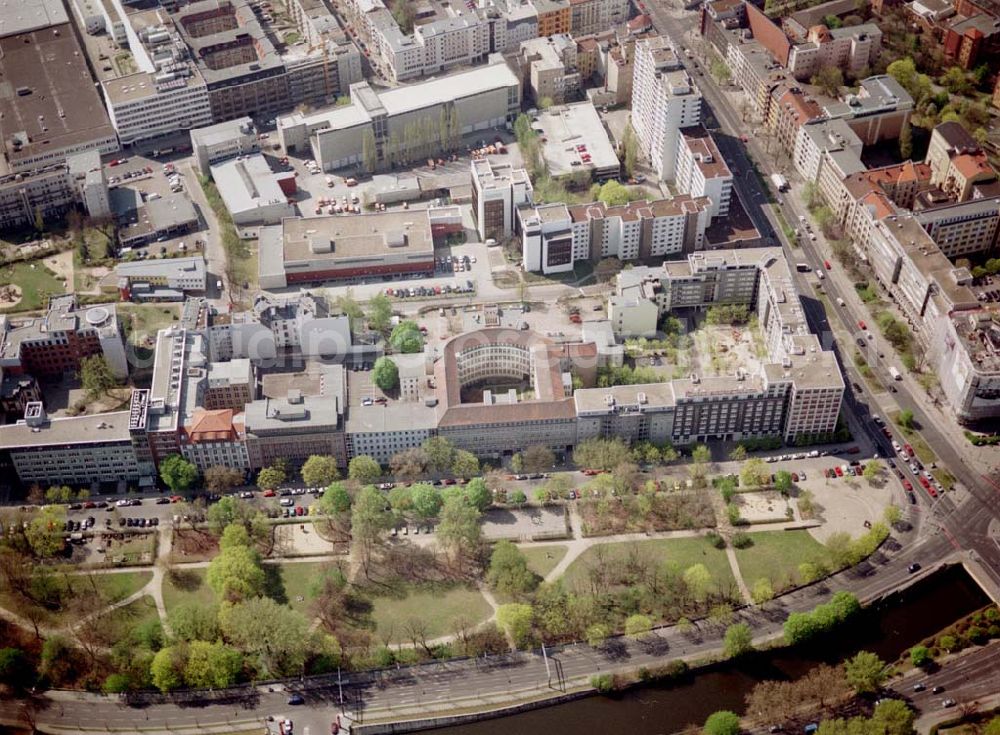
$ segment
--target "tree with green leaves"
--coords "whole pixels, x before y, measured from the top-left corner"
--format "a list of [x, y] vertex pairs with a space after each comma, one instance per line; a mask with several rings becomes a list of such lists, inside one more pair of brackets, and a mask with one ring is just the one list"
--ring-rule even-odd
[[184, 681], [189, 687], [204, 688], [224, 688], [234, 685], [243, 667], [243, 657], [238, 651], [224, 644], [220, 641], [212, 642], [197, 640], [188, 645], [187, 658], [183, 673]]
[[496, 617], [498, 629], [512, 641], [513, 645], [517, 648], [525, 647], [532, 640], [532, 630], [533, 610], [531, 605], [523, 603], [511, 603], [498, 606]]
[[904, 409], [899, 412], [897, 420], [898, 425], [905, 429], [913, 430], [914, 426], [914, 415], [912, 411], [908, 409]]
[[683, 574], [683, 579], [692, 593], [697, 597], [704, 597], [708, 593], [713, 580], [711, 573], [704, 564], [699, 563], [691, 566], [686, 569]]
[[218, 639], [220, 634], [218, 619], [218, 613], [219, 609], [217, 605], [208, 605], [197, 602], [185, 602], [177, 605], [170, 609], [168, 615], [171, 630], [175, 639], [181, 641], [213, 641]]
[[326, 487], [340, 478], [340, 474], [335, 457], [324, 455], [311, 455], [304, 463], [301, 470], [301, 476], [304, 483], [309, 486], [318, 487]]
[[594, 623], [587, 627], [585, 637], [587, 642], [591, 647], [598, 648], [603, 645], [606, 640], [610, 636], [611, 632], [608, 626], [600, 623]]
[[392, 313], [392, 302], [385, 293], [379, 292], [372, 297], [368, 302], [368, 308], [367, 319], [369, 327], [373, 330], [383, 334], [384, 336], [388, 334], [391, 325]]
[[412, 507], [420, 518], [427, 520], [437, 517], [441, 509], [443, 501], [440, 493], [436, 487], [428, 483], [419, 483], [410, 488]]
[[872, 727], [870, 731], [882, 735], [911, 735], [914, 731], [915, 714], [906, 702], [897, 699], [887, 698], [879, 701], [876, 705], [870, 721]]
[[538, 577], [528, 569], [526, 556], [511, 541], [501, 540], [495, 545], [490, 558], [490, 562], [486, 577], [487, 581], [493, 589], [502, 594], [511, 597], [515, 597], [527, 594], [537, 586]]
[[309, 630], [309, 622], [303, 614], [268, 597], [257, 597], [232, 605], [223, 606], [220, 612], [220, 624], [225, 640], [254, 659], [251, 665], [259, 672], [262, 678], [273, 678], [302, 675], [309, 649], [314, 639]]
[[888, 677], [890, 670], [889, 666], [874, 653], [867, 651], [860, 651], [853, 657], [844, 662], [845, 679], [848, 685], [852, 687], [857, 694], [870, 694], [878, 691]]
[[527, 500], [526, 494], [521, 489], [516, 489], [508, 494], [508, 500], [510, 504], [516, 507], [520, 507], [526, 504]]
[[782, 495], [786, 495], [790, 492], [792, 485], [792, 477], [791, 473], [785, 470], [780, 470], [775, 473], [774, 488], [779, 491]]
[[715, 712], [706, 719], [703, 728], [704, 735], [739, 735], [741, 730], [740, 719], [736, 714], [730, 711], [723, 710]]
[[730, 461], [741, 462], [745, 461], [748, 455], [746, 447], [742, 444], [737, 444], [730, 452], [729, 457]]
[[356, 332], [364, 317], [364, 313], [362, 307], [354, 297], [352, 289], [347, 289], [344, 293], [337, 298], [336, 305], [341, 313], [348, 317], [349, 322], [352, 333]]
[[610, 471], [616, 468], [630, 459], [631, 453], [629, 447], [619, 438], [612, 439], [592, 438], [579, 443], [573, 451], [573, 461], [578, 467]]
[[427, 439], [422, 443], [421, 447], [427, 456], [429, 469], [439, 473], [446, 472], [452, 468], [456, 451], [454, 445], [446, 438], [438, 436], [434, 436]]
[[281, 467], [275, 466], [271, 466], [259, 470], [257, 481], [257, 485], [264, 490], [275, 490], [283, 484], [286, 480], [286, 473]]
[[822, 66], [810, 80], [810, 83], [818, 87], [827, 95], [831, 97], [838, 97], [840, 89], [844, 84], [844, 79], [842, 70], [838, 67], [834, 66]]
[[327, 487], [317, 502], [320, 513], [330, 516], [344, 516], [351, 510], [351, 498], [345, 486], [339, 482], [332, 482]]
[[763, 605], [774, 598], [775, 592], [769, 579], [765, 578], [760, 578], [755, 581], [751, 592], [751, 596], [754, 603], [758, 605]]
[[652, 620], [648, 616], [641, 614], [633, 614], [626, 619], [624, 627], [625, 634], [630, 638], [636, 639], [641, 638], [649, 633], [652, 629]]
[[424, 344], [423, 336], [417, 324], [411, 320], [404, 320], [394, 327], [389, 338], [389, 343], [396, 352], [403, 353], [416, 353], [422, 351]]
[[624, 174], [629, 177], [634, 177], [636, 166], [638, 159], [638, 142], [632, 124], [628, 123], [625, 129], [622, 142]]
[[376, 460], [367, 455], [357, 455], [350, 460], [348, 467], [348, 475], [350, 479], [364, 485], [373, 483], [381, 477], [382, 473], [381, 467]]
[[360, 562], [366, 578], [369, 578], [371, 558], [374, 551], [391, 523], [391, 516], [386, 510], [385, 500], [376, 488], [368, 484], [359, 492], [352, 507], [351, 524], [352, 538], [356, 546]]
[[766, 463], [760, 458], [757, 457], [746, 460], [743, 464], [740, 471], [740, 482], [743, 487], [755, 487], [768, 484], [769, 478], [769, 474]]
[[382, 356], [377, 359], [374, 365], [372, 373], [372, 379], [375, 385], [383, 391], [388, 392], [397, 388], [399, 384], [399, 374], [398, 367], [394, 361], [388, 356]]
[[376, 170], [377, 164], [377, 149], [374, 134], [371, 129], [366, 129], [362, 139], [362, 162], [366, 172], [370, 174]]
[[737, 658], [753, 651], [752, 631], [747, 623], [736, 623], [727, 627], [724, 635], [723, 646], [724, 655], [728, 658]]
[[106, 358], [101, 355], [94, 355], [81, 360], [80, 364], [79, 377], [83, 387], [90, 398], [94, 399], [105, 395], [119, 383], [113, 374]]
[[522, 464], [524, 471], [531, 473], [538, 473], [550, 470], [555, 465], [555, 457], [554, 453], [548, 446], [536, 444], [526, 447], [522, 453]]
[[468, 502], [481, 513], [486, 511], [493, 504], [493, 498], [492, 494], [483, 478], [477, 477], [469, 481], [464, 487], [464, 495]]
[[162, 480], [172, 492], [179, 494], [187, 490], [198, 477], [198, 471], [196, 466], [178, 454], [170, 454], [159, 463], [159, 473]]
[[723, 85], [728, 84], [731, 78], [731, 73], [727, 64], [721, 58], [715, 58], [710, 65], [710, 72], [718, 84]]
[[933, 662], [933, 658], [928, 647], [922, 645], [918, 645], [910, 648], [910, 655], [911, 663], [917, 667], [924, 668], [928, 666]]
[[206, 574], [206, 581], [222, 601], [236, 602], [264, 594], [265, 574], [261, 566], [259, 552], [247, 545], [234, 545], [221, 550], [219, 554], [210, 561]]
[[49, 558], [63, 551], [65, 547], [64, 532], [66, 517], [66, 507], [61, 505], [53, 505], [41, 509], [35, 513], [24, 532], [25, 538], [33, 553], [40, 558]]
[[25, 656], [23, 651], [18, 648], [7, 647], [0, 649], [0, 683], [10, 686], [14, 686], [19, 688], [27, 683], [28, 679], [25, 675], [30, 671], [31, 667]]
[[436, 531], [439, 542], [453, 558], [458, 559], [470, 554], [477, 550], [481, 542], [480, 512], [462, 495], [454, 495], [445, 499], [440, 512], [440, 521]]
[[913, 153], [913, 139], [912, 124], [907, 122], [901, 126], [898, 144], [900, 157], [904, 160], [911, 160]]
[[475, 455], [465, 450], [456, 450], [452, 464], [452, 473], [458, 477], [468, 479], [480, 473], [480, 467], [479, 462]]
[[186, 664], [186, 646], [171, 646], [162, 649], [155, 654], [150, 666], [150, 671], [153, 685], [157, 687], [162, 692], [168, 692], [181, 686], [183, 682], [183, 671]]

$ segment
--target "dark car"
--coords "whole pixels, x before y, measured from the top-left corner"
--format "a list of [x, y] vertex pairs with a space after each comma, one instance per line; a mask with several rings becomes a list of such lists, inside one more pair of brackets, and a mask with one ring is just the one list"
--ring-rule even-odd
[[289, 705], [301, 705], [305, 703], [304, 698], [299, 694], [293, 694], [288, 698], [287, 703]]
[[911, 574], [918, 572], [921, 568], [921, 565], [918, 563], [911, 563], [907, 568], [908, 572]]

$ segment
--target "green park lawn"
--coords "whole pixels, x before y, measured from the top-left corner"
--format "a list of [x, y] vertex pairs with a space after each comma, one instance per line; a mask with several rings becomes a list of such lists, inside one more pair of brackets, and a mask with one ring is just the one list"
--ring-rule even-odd
[[100, 617], [99, 621], [101, 625], [121, 626], [113, 629], [132, 630], [152, 620], [159, 620], [154, 598], [148, 595], [144, 596], [128, 604], [110, 611]]
[[29, 311], [43, 308], [47, 302], [49, 296], [65, 293], [64, 285], [56, 279], [55, 274], [40, 262], [31, 263], [27, 262], [20, 262], [0, 268], [0, 285], [15, 284], [21, 288], [22, 297], [20, 302], [11, 307], [11, 311]]
[[303, 562], [299, 563], [288, 562], [274, 565], [264, 564], [272, 588], [269, 592], [275, 600], [288, 605], [292, 608], [307, 615], [311, 598], [310, 586], [321, 577], [321, 573], [330, 565], [323, 562]]
[[409, 621], [419, 620], [426, 626], [425, 637], [429, 639], [452, 634], [454, 621], [464, 618], [474, 626], [491, 615], [491, 608], [480, 592], [473, 587], [441, 584], [437, 585], [409, 586], [403, 588], [404, 597], [371, 597], [373, 607], [371, 615], [377, 629], [377, 637], [382, 638], [390, 634], [393, 643], [408, 642], [407, 625]]
[[568, 549], [567, 545], [548, 545], [534, 547], [520, 548], [526, 558], [528, 569], [543, 578], [559, 563], [566, 554]]
[[168, 613], [176, 606], [187, 603], [198, 603], [204, 605], [209, 605], [215, 602], [215, 594], [207, 583], [204, 568], [190, 569], [179, 567], [163, 576], [162, 590], [165, 607]]
[[798, 565], [803, 562], [831, 564], [828, 550], [805, 530], [793, 530], [750, 533], [753, 544], [747, 548], [735, 550], [742, 577], [748, 587], [752, 588], [755, 581], [761, 578], [769, 579], [776, 591], [801, 582], [798, 575]]
[[715, 549], [705, 537], [659, 539], [644, 541], [611, 543], [590, 547], [568, 567], [563, 578], [568, 589], [585, 589], [588, 569], [595, 563], [599, 556], [598, 548], [603, 548], [609, 559], [616, 560], [626, 560], [632, 547], [638, 547], [639, 551], [648, 556], [657, 564], [668, 562], [683, 570], [696, 564], [704, 564], [718, 585], [725, 587], [735, 582], [724, 550]]
[[[94, 587], [99, 596], [110, 604], [121, 600], [135, 593], [149, 582], [153, 572], [143, 571], [91, 575], [53, 574], [53, 582], [61, 592], [66, 605], [63, 609], [51, 610], [47, 615], [49, 624], [57, 627], [71, 623], [73, 614], [71, 602], [73, 594], [94, 594]], [[16, 605], [6, 592], [0, 592], [0, 606], [17, 609]]]

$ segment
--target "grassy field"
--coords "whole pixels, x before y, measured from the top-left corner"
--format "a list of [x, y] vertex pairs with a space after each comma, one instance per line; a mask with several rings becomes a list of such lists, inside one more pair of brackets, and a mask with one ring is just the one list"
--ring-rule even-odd
[[412, 620], [418, 620], [426, 626], [425, 635], [428, 639], [452, 634], [452, 623], [463, 617], [471, 623], [478, 623], [492, 614], [490, 606], [476, 589], [458, 585], [433, 585], [407, 589], [404, 597], [375, 597], [371, 600], [373, 604], [372, 615], [380, 638], [390, 634], [392, 642], [408, 642], [407, 623]]
[[805, 530], [777, 531], [750, 533], [754, 545], [747, 548], [735, 550], [741, 573], [748, 587], [752, 587], [756, 579], [765, 578], [770, 580], [775, 590], [800, 582], [797, 570], [798, 565], [803, 562], [814, 562], [830, 563], [829, 555], [825, 547], [817, 541]]
[[179, 306], [164, 304], [130, 304], [119, 306], [119, 312], [123, 319], [128, 318], [131, 322], [130, 343], [138, 345], [142, 345], [147, 337], [154, 339], [158, 331], [171, 325], [179, 319]]
[[[48, 612], [48, 623], [57, 627], [70, 623], [75, 614], [72, 608], [72, 594], [93, 594], [93, 584], [99, 596], [109, 603], [117, 602], [135, 593], [151, 580], [153, 574], [149, 571], [91, 575], [53, 574], [53, 582], [62, 594], [66, 607]], [[0, 592], [0, 606], [17, 609], [16, 605], [6, 592]]]
[[145, 595], [124, 606], [112, 610], [101, 616], [97, 623], [118, 626], [123, 630], [133, 629], [142, 625], [151, 620], [158, 620], [159, 618], [154, 599], [150, 595]]
[[311, 584], [319, 578], [320, 574], [329, 564], [321, 562], [302, 562], [300, 563], [286, 563], [278, 565], [265, 565], [265, 570], [269, 570], [270, 578], [274, 584], [273, 594], [276, 599], [303, 613], [307, 612], [310, 601], [309, 591]]
[[165, 606], [169, 614], [171, 609], [180, 604], [194, 602], [208, 605], [215, 601], [214, 593], [205, 580], [205, 568], [197, 569], [180, 569], [171, 574], [164, 575], [162, 589]]
[[49, 296], [65, 293], [62, 283], [56, 279], [55, 274], [45, 266], [39, 263], [26, 263], [22, 262], [0, 268], [0, 285], [15, 284], [21, 288], [22, 296], [20, 303], [8, 308], [13, 311], [28, 311], [40, 309], [44, 307]]
[[527, 560], [528, 569], [543, 578], [558, 564], [567, 553], [568, 547], [564, 545], [550, 545], [552, 546], [521, 548], [521, 550]]
[[[609, 543], [600, 545], [605, 551], [609, 559], [626, 559], [632, 547], [637, 547], [640, 552], [650, 556], [657, 564], [667, 562], [674, 564], [682, 570], [699, 563], [704, 564], [711, 574], [714, 581], [723, 585], [731, 584], [734, 579], [724, 550], [715, 549], [705, 537], [693, 537], [674, 539], [658, 539], [645, 541]], [[598, 557], [597, 547], [590, 547], [568, 567], [564, 578], [567, 588], [571, 589], [578, 585], [582, 588], [586, 583], [587, 571], [595, 562]]]

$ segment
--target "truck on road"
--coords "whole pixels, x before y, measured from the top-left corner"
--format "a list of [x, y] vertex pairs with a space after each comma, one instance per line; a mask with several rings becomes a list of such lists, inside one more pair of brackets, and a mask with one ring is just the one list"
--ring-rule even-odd
[[778, 173], [772, 173], [770, 177], [773, 184], [778, 192], [785, 192], [789, 187], [788, 181], [786, 180], [784, 176]]
[[897, 381], [902, 380], [902, 376], [898, 369], [894, 366], [890, 366], [888, 370], [889, 373], [892, 378]]

